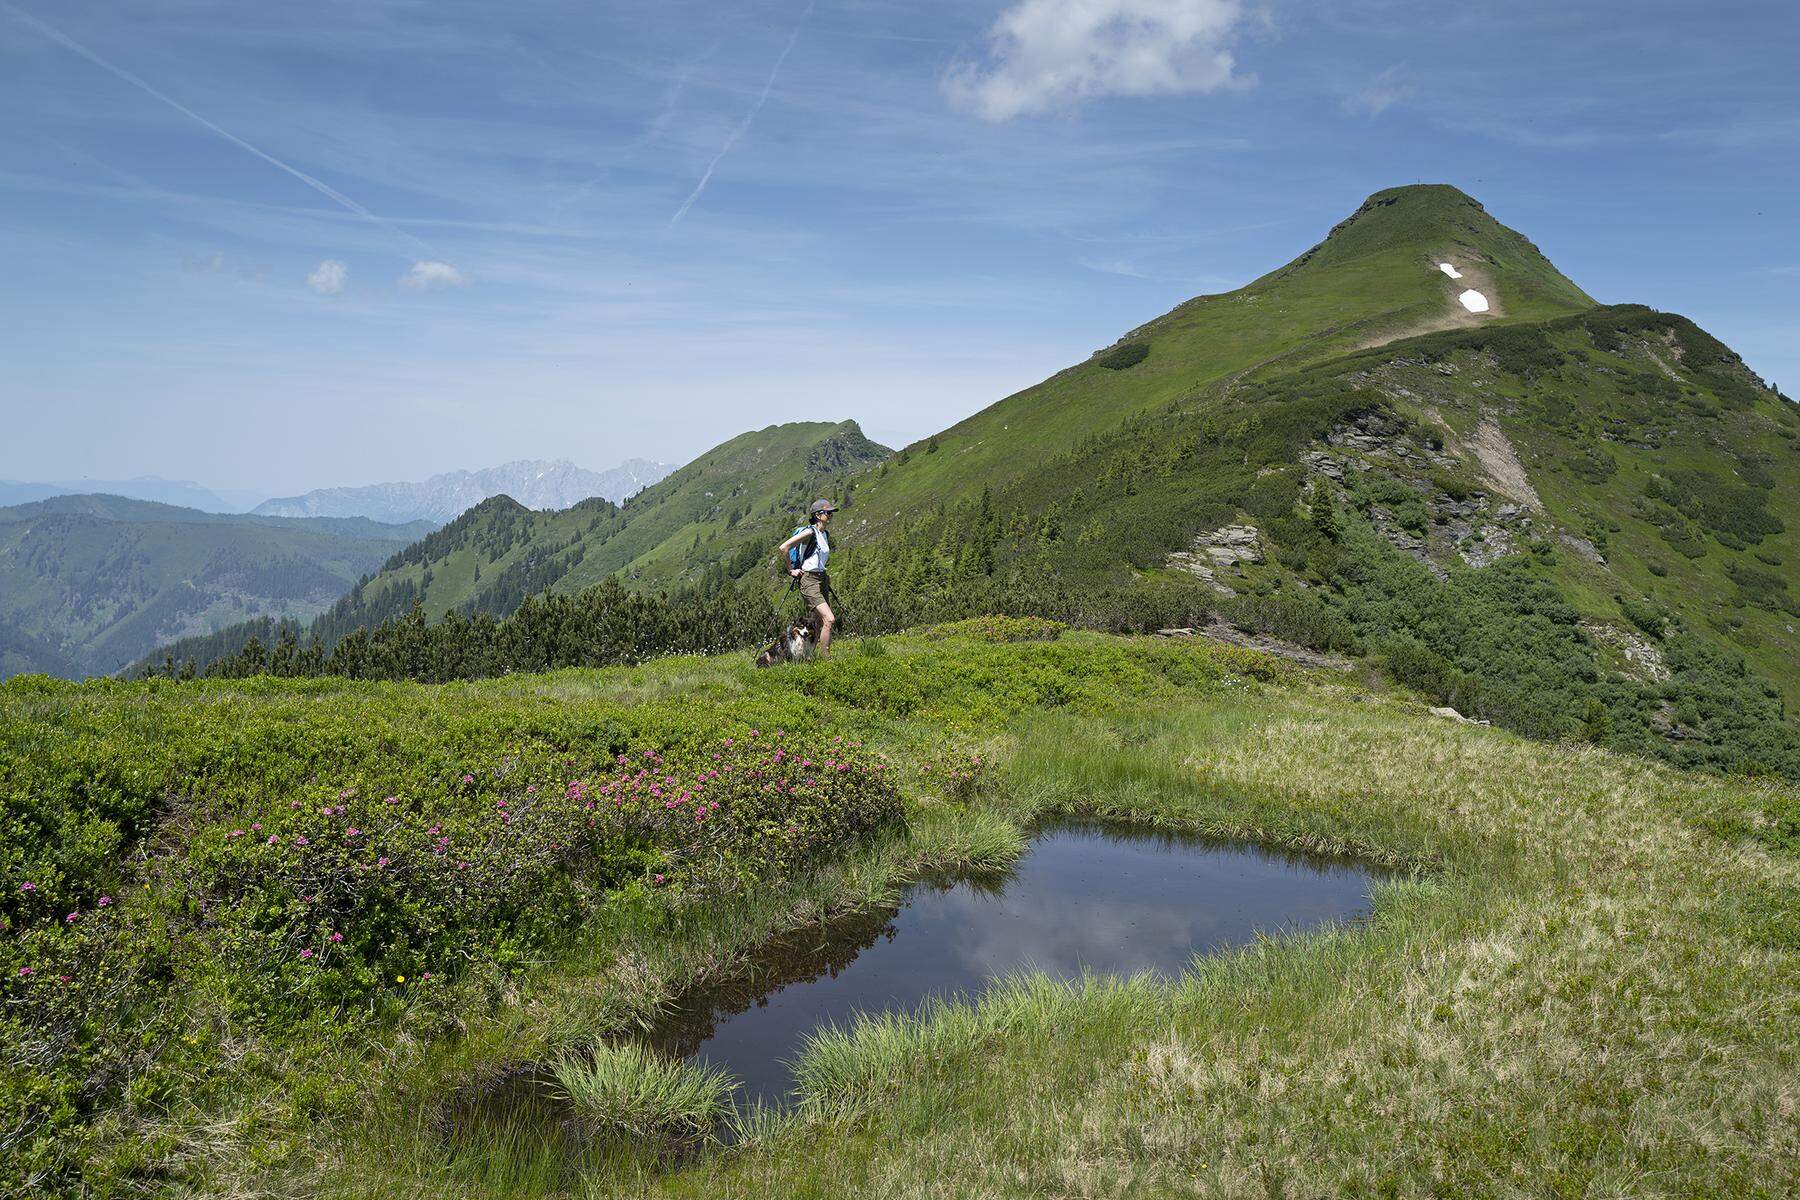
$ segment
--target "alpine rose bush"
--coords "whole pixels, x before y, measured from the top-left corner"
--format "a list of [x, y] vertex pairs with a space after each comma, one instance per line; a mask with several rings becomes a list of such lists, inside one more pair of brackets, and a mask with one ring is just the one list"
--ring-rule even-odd
[[177, 865], [190, 919], [231, 963], [242, 983], [235, 997], [247, 1010], [270, 1014], [356, 1001], [426, 975], [453, 976], [470, 942], [486, 942], [490, 960], [504, 967], [521, 964], [555, 945], [610, 890], [636, 877], [698, 893], [737, 889], [771, 871], [831, 853], [900, 816], [901, 802], [882, 765], [843, 745], [808, 752], [783, 736], [757, 732], [725, 738], [708, 754], [683, 753], [673, 762], [655, 748], [622, 752], [602, 771], [530, 782], [516, 770], [464, 771], [431, 803], [396, 797], [367, 798], [347, 790], [293, 801], [280, 816], [207, 830]]

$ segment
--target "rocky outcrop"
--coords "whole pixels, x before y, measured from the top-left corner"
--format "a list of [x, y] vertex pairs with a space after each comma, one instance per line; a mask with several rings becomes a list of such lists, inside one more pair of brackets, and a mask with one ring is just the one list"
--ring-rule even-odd
[[1495, 505], [1495, 495], [1475, 490], [1459, 498], [1441, 491], [1434, 481], [1436, 469], [1461, 469], [1462, 459], [1414, 441], [1406, 426], [1388, 413], [1362, 413], [1334, 428], [1326, 440], [1331, 449], [1315, 449], [1304, 453], [1301, 460], [1313, 475], [1342, 489], [1353, 465], [1396, 479], [1417, 495], [1431, 518], [1424, 531], [1403, 525], [1391, 509], [1377, 505], [1368, 510], [1372, 523], [1388, 542], [1426, 566], [1439, 580], [1448, 578], [1445, 566], [1453, 553], [1470, 567], [1482, 568], [1521, 551], [1523, 536], [1533, 525], [1526, 503], [1509, 501]]
[[1188, 550], [1175, 552], [1169, 556], [1168, 565], [1195, 575], [1221, 594], [1229, 595], [1236, 594], [1216, 578], [1219, 572], [1228, 571], [1240, 574], [1243, 564], [1261, 564], [1264, 560], [1260, 532], [1254, 525], [1226, 525], [1216, 530], [1197, 535]]
[[1503, 558], [1520, 552], [1520, 547], [1510, 531], [1503, 525], [1483, 525], [1459, 538], [1457, 542], [1457, 554], [1469, 566], [1477, 569], [1489, 566]]
[[1597, 565], [1605, 565], [1606, 560], [1592, 542], [1585, 538], [1562, 531], [1558, 536], [1561, 541], [1572, 549], [1582, 558]]
[[1301, 459], [1308, 469], [1340, 485], [1344, 482], [1345, 475], [1344, 464], [1340, 458], [1327, 452], [1315, 450], [1304, 454]]
[[1330, 446], [1416, 467], [1447, 466], [1456, 462], [1455, 458], [1432, 447], [1415, 443], [1407, 434], [1406, 426], [1391, 414], [1378, 409], [1355, 414], [1332, 429], [1326, 439]]
[[1624, 675], [1642, 682], [1660, 683], [1670, 678], [1671, 673], [1660, 650], [1652, 641], [1633, 630], [1594, 620], [1582, 620], [1579, 626], [1595, 643], [1616, 653]]

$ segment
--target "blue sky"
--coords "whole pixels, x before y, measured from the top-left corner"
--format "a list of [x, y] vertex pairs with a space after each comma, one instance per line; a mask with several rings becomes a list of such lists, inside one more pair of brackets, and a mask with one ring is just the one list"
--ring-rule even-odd
[[584, 0], [319, 0], [303, 5], [247, 0], [0, 0], [0, 478], [160, 475], [275, 494], [545, 456], [602, 467], [634, 454], [681, 461], [740, 431], [784, 420], [853, 417], [890, 445], [921, 437], [1082, 357], [1189, 296], [1235, 287], [1303, 251], [1374, 189], [1421, 180], [1456, 183], [1529, 238], [1599, 300], [1646, 303], [1692, 316], [1792, 393], [1800, 391], [1800, 12], [1793, 3], [1419, 2], [1412, 0]]

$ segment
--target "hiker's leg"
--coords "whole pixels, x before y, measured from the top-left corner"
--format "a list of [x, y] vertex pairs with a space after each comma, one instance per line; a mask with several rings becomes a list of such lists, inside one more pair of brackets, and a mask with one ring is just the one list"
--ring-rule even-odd
[[820, 657], [828, 657], [832, 631], [835, 621], [835, 616], [828, 603], [820, 603], [816, 609], [821, 621], [819, 640]]

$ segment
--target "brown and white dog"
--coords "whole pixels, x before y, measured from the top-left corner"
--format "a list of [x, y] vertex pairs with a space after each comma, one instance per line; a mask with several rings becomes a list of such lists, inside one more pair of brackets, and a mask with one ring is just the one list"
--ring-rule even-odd
[[760, 653], [755, 664], [758, 668], [770, 667], [782, 662], [809, 660], [816, 649], [819, 633], [820, 619], [816, 611], [811, 611], [793, 621], [778, 639]]

